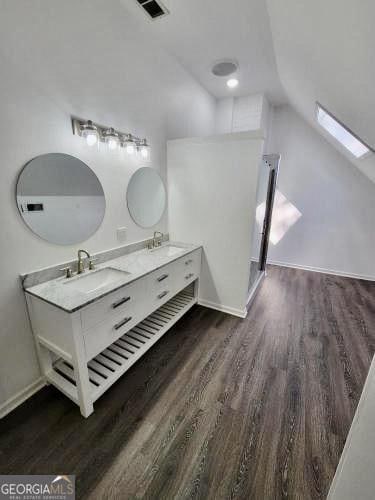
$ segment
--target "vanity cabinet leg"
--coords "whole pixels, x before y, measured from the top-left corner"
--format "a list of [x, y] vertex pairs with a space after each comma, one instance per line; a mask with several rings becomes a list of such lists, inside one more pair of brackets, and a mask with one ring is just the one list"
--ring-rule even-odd
[[30, 313], [33, 309], [31, 298], [26, 293], [27, 310], [31, 328], [34, 337], [36, 349], [40, 370], [43, 376], [46, 385], [49, 385], [48, 379], [46, 377], [47, 374], [51, 372], [53, 368], [52, 363], [51, 355], [49, 350], [40, 343], [37, 335], [34, 330], [34, 326], [31, 319]]
[[72, 316], [73, 332], [73, 336], [75, 347], [73, 362], [73, 365], [76, 383], [79, 405], [81, 414], [86, 418], [90, 416], [94, 411], [91, 393], [91, 388], [89, 378], [88, 366], [86, 360], [86, 355], [82, 335], [80, 335], [80, 317], [78, 313]]
[[93, 407], [93, 403], [91, 397], [90, 384], [89, 380], [87, 364], [81, 365], [81, 367], [75, 360], [74, 364], [74, 368], [76, 383], [78, 398], [80, 409], [81, 414], [86, 418], [90, 416], [94, 411]]
[[52, 361], [50, 353], [48, 349], [41, 344], [37, 340], [36, 344], [39, 363], [41, 370], [42, 374], [45, 376], [52, 371]]

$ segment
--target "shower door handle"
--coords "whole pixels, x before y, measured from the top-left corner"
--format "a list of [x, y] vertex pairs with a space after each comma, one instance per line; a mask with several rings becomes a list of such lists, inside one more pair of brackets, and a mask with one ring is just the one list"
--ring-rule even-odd
[[265, 217], [263, 223], [262, 227], [262, 231], [259, 233], [262, 235], [266, 234], [266, 230], [267, 226], [266, 218]]

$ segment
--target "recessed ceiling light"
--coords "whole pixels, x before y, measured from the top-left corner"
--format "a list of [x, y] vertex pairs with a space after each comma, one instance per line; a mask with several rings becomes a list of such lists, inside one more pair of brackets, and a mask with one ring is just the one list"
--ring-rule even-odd
[[232, 89], [238, 86], [239, 82], [238, 79], [234, 78], [230, 78], [232, 79], [227, 80], [227, 86], [231, 89]]
[[318, 103], [317, 104], [317, 120], [320, 125], [343, 146], [354, 155], [358, 159], [363, 157], [373, 150], [368, 146], [349, 129]]

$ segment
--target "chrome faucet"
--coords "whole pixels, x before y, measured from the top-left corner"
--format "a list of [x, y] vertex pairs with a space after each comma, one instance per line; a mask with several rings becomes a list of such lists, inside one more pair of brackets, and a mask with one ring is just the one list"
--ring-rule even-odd
[[160, 247], [164, 236], [163, 232], [155, 231], [152, 239], [148, 241], [147, 247], [148, 249], [152, 249], [158, 247]]
[[89, 253], [85, 250], [82, 249], [78, 250], [78, 261], [77, 270], [77, 274], [80, 274], [84, 272], [85, 270], [84, 264], [84, 260], [82, 259], [81, 254], [84, 253], [88, 259], [91, 259], [91, 257]]
[[156, 231], [154, 233], [153, 240], [153, 244], [154, 248], [157, 247], [161, 246], [162, 241], [164, 236], [162, 232]]

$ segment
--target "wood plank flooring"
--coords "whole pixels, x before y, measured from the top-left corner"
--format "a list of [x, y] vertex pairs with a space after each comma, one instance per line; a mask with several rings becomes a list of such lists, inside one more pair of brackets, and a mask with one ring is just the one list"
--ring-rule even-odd
[[242, 320], [211, 310], [196, 306], [95, 404], [95, 412], [87, 421], [81, 417], [77, 407], [52, 387], [44, 389], [0, 422], [0, 470], [1, 474], [52, 473], [77, 475], [77, 497], [96, 499], [186, 499], [325, 499], [343, 447], [375, 348], [375, 283], [273, 266], [269, 266], [268, 273], [246, 319]]

